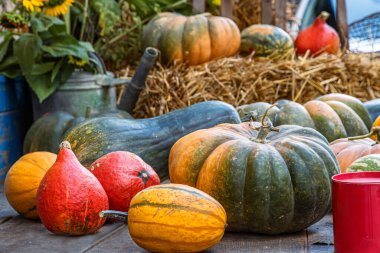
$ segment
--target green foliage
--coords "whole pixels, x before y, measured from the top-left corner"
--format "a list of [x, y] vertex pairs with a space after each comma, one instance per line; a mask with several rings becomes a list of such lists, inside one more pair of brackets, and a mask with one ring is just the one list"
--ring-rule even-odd
[[[44, 9], [39, 13], [29, 13], [22, 5], [21, 1], [16, 2], [15, 9], [0, 13], [0, 24], [8, 30], [0, 30], [0, 74], [12, 78], [20, 75], [24, 76], [38, 97], [42, 101], [55, 91], [62, 83], [66, 82], [76, 68], [96, 72], [96, 62], [89, 58], [89, 53], [94, 51], [92, 44], [101, 41], [103, 37], [114, 32], [115, 25], [121, 24], [121, 14], [119, 2], [115, 0], [76, 0], [66, 15], [59, 17], [50, 17], [44, 14]], [[25, 30], [10, 30], [13, 28], [22, 28]]]
[[67, 33], [65, 23], [57, 18], [37, 15], [31, 18], [31, 29], [29, 33], [24, 33], [19, 36], [15, 36], [7, 31], [0, 32], [0, 37], [4, 41], [0, 45], [0, 74], [10, 77], [14, 77], [20, 74], [24, 76], [40, 100], [42, 101], [55, 91], [58, 86], [69, 78], [75, 69], [74, 65], [69, 64], [68, 59], [69, 55], [88, 62], [89, 60], [89, 52], [94, 51], [90, 43], [80, 42], [71, 35]]
[[94, 46], [97, 52], [100, 53], [109, 68], [113, 70], [119, 70], [129, 64], [134, 64], [138, 62], [142, 54], [141, 39], [143, 27], [150, 19], [159, 13], [165, 11], [171, 11], [180, 13], [186, 15], [192, 14], [192, 7], [187, 0], [154, 0], [149, 1], [133, 0], [120, 0], [119, 3], [122, 14], [121, 22], [115, 26], [114, 31], [95, 43]]
[[97, 14], [98, 16], [98, 24], [101, 29], [100, 34], [102, 36], [108, 34], [113, 31], [114, 26], [121, 21], [121, 20], [120, 16], [121, 12], [119, 5], [116, 1], [104, 0], [91, 0], [90, 3], [91, 10]]

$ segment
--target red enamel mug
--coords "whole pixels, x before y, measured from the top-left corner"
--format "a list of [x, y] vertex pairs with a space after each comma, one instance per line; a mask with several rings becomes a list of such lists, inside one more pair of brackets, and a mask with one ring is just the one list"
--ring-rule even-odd
[[380, 253], [380, 172], [355, 172], [351, 173], [338, 174], [332, 177], [332, 190], [333, 212], [334, 244], [335, 253]]

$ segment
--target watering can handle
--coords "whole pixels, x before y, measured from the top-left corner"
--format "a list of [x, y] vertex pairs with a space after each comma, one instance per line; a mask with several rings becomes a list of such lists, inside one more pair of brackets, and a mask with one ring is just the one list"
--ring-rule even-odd
[[96, 79], [96, 84], [100, 86], [107, 86], [107, 87], [119, 85], [127, 85], [130, 83], [130, 79], [119, 79], [111, 77], [107, 74], [106, 66], [105, 66], [104, 62], [100, 56], [95, 52], [90, 52], [89, 55], [90, 61], [95, 64], [96, 68], [98, 72], [98, 76]]
[[89, 56], [90, 62], [94, 63], [98, 72], [98, 74], [101, 74], [106, 75], [107, 73], [106, 67], [103, 60], [102, 59], [96, 52], [89, 52]]
[[108, 87], [120, 85], [128, 85], [132, 82], [131, 81], [130, 79], [122, 79], [114, 78], [110, 76], [106, 75], [98, 75], [98, 76], [96, 79], [96, 84], [100, 86], [104, 86]]

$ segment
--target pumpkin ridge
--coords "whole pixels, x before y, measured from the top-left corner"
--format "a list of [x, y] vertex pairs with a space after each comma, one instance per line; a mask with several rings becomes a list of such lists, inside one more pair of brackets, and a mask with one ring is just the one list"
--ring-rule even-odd
[[364, 135], [368, 133], [368, 128], [358, 114], [350, 107], [342, 102], [338, 101], [325, 101], [325, 103], [329, 105], [337, 114], [341, 120], [344, 128], [347, 134], [347, 136], [355, 136]]
[[[210, 24], [211, 20], [208, 18], [206, 18], [207, 30], [207, 35], [209, 39], [209, 53], [210, 51], [208, 58], [207, 62], [208, 61], [210, 61], [211, 57], [213, 54], [213, 43], [211, 33], [211, 31], [212, 33]], [[202, 52], [202, 48], [204, 50], [202, 47], [201, 50]]]
[[[298, 173], [294, 173], [293, 169], [300, 166], [299, 164], [301, 163], [306, 167], [305, 163], [302, 161], [296, 165], [292, 166], [294, 164], [290, 162], [286, 163], [288, 164], [288, 168], [291, 181], [291, 184], [293, 188], [294, 200], [294, 210], [292, 214], [292, 218], [293, 224], [297, 218], [298, 217], [304, 217], [303, 213], [298, 209], [303, 209], [301, 208], [300, 208], [300, 204], [296, 204], [302, 201], [299, 200], [298, 189], [299, 186], [297, 181], [296, 183], [295, 175]], [[285, 161], [294, 160], [300, 160], [298, 154], [294, 152], [291, 148], [292, 147], [287, 147], [283, 144], [281, 147], [277, 147], [277, 149]], [[288, 154], [292, 154], [296, 156], [296, 158], [290, 159], [289, 160], [290, 155]], [[291, 231], [293, 230], [295, 226], [293, 225], [292, 227], [287, 229], [287, 231]]]
[[[312, 139], [308, 138], [303, 138], [303, 140], [300, 140], [300, 136], [292, 136], [288, 137], [290, 138], [297, 141], [301, 141], [307, 144], [310, 147], [321, 157], [322, 156], [324, 157], [323, 161], [327, 161], [332, 164], [331, 168], [339, 168], [339, 165], [333, 151], [329, 149], [329, 145], [323, 142], [313, 141]], [[333, 175], [341, 173], [337, 170], [331, 171], [329, 170], [330, 166], [326, 166], [330, 179]]]
[[[209, 230], [220, 229], [224, 229], [224, 226], [225, 225], [216, 227], [212, 226], [201, 226], [193, 227], [179, 226], [167, 224], [155, 222], [142, 221], [136, 220], [135, 220], [128, 222], [131, 223], [144, 224], [162, 226], [167, 227], [171, 227], [180, 229], [191, 230]], [[224, 222], [223, 223], [224, 225]]]
[[216, 204], [221, 207], [220, 203], [210, 196], [204, 195], [201, 194], [195, 191], [191, 190], [184, 189], [182, 188], [176, 188], [172, 186], [158, 185], [160, 186], [156, 186], [156, 189], [168, 189], [172, 190], [183, 191], [194, 195], [199, 196], [205, 199], [209, 200], [215, 204]]
[[[286, 176], [290, 179], [289, 184], [289, 188], [292, 191], [287, 192], [288, 197], [293, 201], [284, 204], [288, 205], [284, 207], [284, 206], [273, 201], [279, 198], [279, 197], [277, 192], [271, 188], [269, 196], [270, 196], [270, 200], [268, 201], [268, 205], [270, 217], [276, 217], [277, 220], [271, 219], [268, 220], [270, 227], [279, 227], [280, 225], [278, 219], [282, 216], [281, 215], [285, 216], [282, 230], [286, 231], [287, 226], [293, 218], [295, 212], [289, 212], [288, 217], [283, 214], [287, 209], [294, 210], [295, 203], [294, 202], [294, 188], [289, 171], [287, 168], [286, 163], [284, 159], [276, 148], [271, 145], [268, 145], [268, 149], [270, 149], [269, 164], [271, 181], [271, 185], [273, 185], [272, 181], [284, 179], [283, 178], [279, 179], [279, 175], [275, 175], [275, 173], [282, 173], [279, 170], [280, 164], [285, 167], [280, 167], [283, 169], [284, 177], [286, 173]], [[282, 214], [274, 213], [279, 211], [277, 210], [282, 210]], [[284, 190], [282, 193], [285, 194]], [[276, 158], [274, 154], [276, 154]]]
[[[252, 184], [254, 184], [254, 188], [257, 189], [260, 183], [265, 180], [261, 180], [258, 183], [257, 177], [259, 173], [263, 176], [263, 171], [264, 171], [268, 174], [267, 168], [270, 162], [269, 161], [268, 153], [264, 148], [263, 150], [264, 145], [267, 147], [271, 145], [261, 144], [263, 143], [252, 142], [253, 144], [251, 148], [250, 154], [248, 156], [247, 166], [246, 173], [246, 178], [248, 177], [253, 180], [253, 182], [249, 180], [245, 180], [245, 185], [248, 189], [252, 188]], [[249, 214], [258, 213], [262, 208], [266, 209], [261, 213], [265, 213], [265, 215], [269, 215], [270, 197], [267, 196], [271, 195], [266, 191], [264, 191], [265, 195], [264, 199], [266, 199], [269, 201], [263, 205], [257, 205], [255, 209]], [[268, 226], [267, 224], [270, 217], [263, 217], [260, 213], [261, 221], [255, 221], [261, 224], [254, 224], [249, 222], [251, 217], [246, 217], [246, 224], [250, 224], [252, 228], [253, 227], [257, 227], [263, 225], [267, 228]], [[265, 165], [257, 166], [258, 167], [266, 168], [260, 170], [254, 165], [258, 165], [256, 159], [253, 158], [258, 154], [262, 157], [261, 162], [265, 157]], [[244, 200], [247, 199], [247, 202], [251, 202], [247, 197], [246, 193], [244, 196]], [[260, 199], [264, 198], [262, 196], [258, 196], [258, 194], [255, 194], [256, 199], [260, 198]], [[270, 182], [266, 182], [268, 186], [271, 185]], [[249, 175], [254, 176], [252, 179]], [[245, 211], [248, 213], [250, 211]], [[271, 179], [267, 180], [270, 181]]]
[[[326, 168], [323, 161], [315, 151], [307, 145], [301, 142], [295, 141], [288, 141], [283, 144], [281, 148], [276, 148], [281, 152], [281, 151], [288, 156], [288, 161], [292, 160], [290, 164], [289, 169], [294, 187], [295, 197], [298, 197], [298, 201], [294, 201], [298, 204], [298, 208], [295, 206], [295, 215], [293, 219], [297, 217], [299, 220], [292, 220], [295, 222], [289, 229], [289, 231], [297, 231], [309, 223], [318, 219], [319, 217], [314, 215], [316, 214], [315, 210], [325, 203], [330, 203], [324, 199], [316, 199], [317, 195], [321, 197], [317, 192], [321, 193], [325, 192], [325, 188], [320, 186], [317, 182], [323, 182], [317, 177], [316, 170], [313, 171], [309, 168], [319, 168], [321, 167]], [[303, 189], [309, 189], [302, 193], [297, 191], [301, 184]], [[327, 178], [326, 169], [317, 171], [323, 171], [322, 177]], [[322, 212], [323, 216], [330, 208], [326, 207], [324, 212]], [[304, 212], [306, 204], [308, 212]], [[328, 200], [331, 198], [331, 194], [329, 194]], [[294, 174], [299, 177], [295, 179]], [[309, 160], [309, 156], [314, 158]], [[329, 184], [327, 191], [330, 190]], [[307, 182], [303, 181], [307, 178]], [[322, 203], [317, 203], [318, 200]], [[293, 171], [295, 168], [297, 172]], [[311, 203], [310, 200], [314, 200]], [[303, 219], [299, 219], [301, 216]]]
[[145, 200], [140, 202], [132, 204], [130, 207], [130, 209], [146, 206], [151, 206], [155, 207], [172, 209], [185, 210], [187, 211], [199, 213], [211, 216], [224, 223], [224, 222], [219, 216], [214, 213], [210, 211], [203, 210], [196, 208], [188, 206], [179, 205], [173, 204], [166, 204], [154, 203], [147, 200]]
[[[245, 183], [245, 179], [247, 175], [247, 165], [251, 152], [252, 147], [260, 146], [260, 144], [254, 142], [246, 139], [242, 139], [232, 140], [228, 141], [220, 145], [220, 151], [217, 147], [213, 152], [218, 153], [223, 152], [225, 155], [221, 161], [221, 168], [223, 172], [224, 181], [225, 187], [226, 191], [219, 193], [219, 197], [221, 202], [226, 204], [226, 208], [230, 209], [234, 208], [237, 213], [241, 214], [245, 212], [244, 199], [245, 195], [244, 188]], [[234, 199], [235, 204], [226, 202], [222, 196], [227, 193]], [[239, 226], [244, 226], [246, 221], [243, 216], [238, 218]], [[245, 163], [246, 166], [240, 166]], [[240, 170], [239, 168], [245, 168]], [[234, 191], [233, 189], [239, 189]], [[216, 189], [212, 190], [215, 191]]]

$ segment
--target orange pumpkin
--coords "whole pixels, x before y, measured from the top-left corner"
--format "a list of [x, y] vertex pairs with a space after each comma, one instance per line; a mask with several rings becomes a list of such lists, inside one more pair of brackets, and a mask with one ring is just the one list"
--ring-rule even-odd
[[190, 65], [197, 65], [214, 59], [231, 56], [238, 52], [240, 45], [240, 32], [238, 27], [231, 19], [222, 17], [214, 16], [207, 13], [186, 17], [182, 15], [174, 13], [162, 12], [155, 17], [144, 27], [142, 39], [143, 48], [150, 47], [155, 47], [161, 51], [161, 58], [165, 63], [178, 62], [184, 62]]
[[[380, 116], [378, 116], [374, 122], [372, 126], [375, 127], [380, 127]], [[375, 134], [374, 133], [371, 137], [372, 140], [376, 141], [377, 139], [377, 135]]]
[[[334, 153], [337, 158], [342, 174], [343, 173], [347, 172], [348, 167], [357, 159], [370, 154], [380, 154], [380, 149], [379, 140], [377, 139], [380, 134], [380, 126], [376, 127], [373, 127], [370, 133], [366, 135], [354, 137], [338, 139], [330, 143], [332, 149]], [[376, 141], [372, 140], [373, 136], [375, 136]]]
[[4, 191], [8, 201], [13, 208], [20, 214], [26, 218], [34, 219], [38, 219], [39, 217], [36, 207], [36, 196], [37, 190], [42, 179], [48, 170], [55, 162], [57, 155], [49, 152], [34, 152], [22, 156], [10, 169], [6, 177], [4, 184]]

